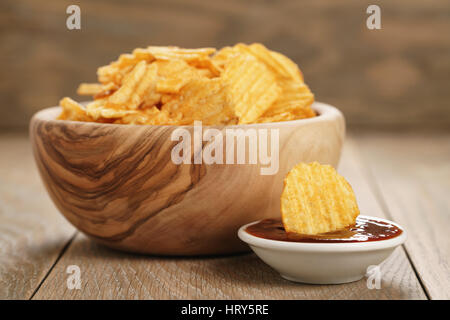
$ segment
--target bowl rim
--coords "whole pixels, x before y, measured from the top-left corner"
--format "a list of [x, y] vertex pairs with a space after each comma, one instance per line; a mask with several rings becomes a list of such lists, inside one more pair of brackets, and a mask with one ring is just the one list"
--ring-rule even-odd
[[[256, 127], [260, 128], [269, 127], [276, 125], [281, 126], [294, 126], [300, 124], [319, 122], [328, 120], [332, 120], [336, 118], [343, 118], [343, 115], [341, 111], [332, 105], [316, 101], [310, 106], [319, 114], [315, 117], [295, 120], [261, 123], [225, 125], [204, 125], [203, 128], [240, 128], [244, 127], [247, 128]], [[68, 120], [60, 120], [56, 119], [54, 114], [61, 109], [60, 105], [51, 107], [45, 108], [35, 113], [30, 121], [38, 120], [48, 122], [54, 122], [60, 124], [64, 123], [91, 126], [96, 126], [127, 127], [158, 127], [181, 128], [193, 128], [195, 125], [150, 125], [128, 124], [120, 124], [78, 121]], [[90, 102], [82, 102], [83, 105]]]
[[407, 238], [407, 233], [405, 229], [398, 224], [387, 219], [376, 217], [372, 217], [364, 215], [360, 215], [360, 217], [372, 218], [395, 225], [402, 230], [402, 234], [396, 237], [388, 239], [368, 242], [338, 243], [316, 243], [296, 242], [292, 242], [268, 239], [257, 237], [248, 233], [245, 229], [249, 226], [260, 222], [261, 220], [256, 221], [246, 224], [239, 228], [238, 233], [238, 237], [243, 241], [252, 246], [279, 251], [300, 252], [356, 252], [381, 250], [395, 247], [404, 243]]

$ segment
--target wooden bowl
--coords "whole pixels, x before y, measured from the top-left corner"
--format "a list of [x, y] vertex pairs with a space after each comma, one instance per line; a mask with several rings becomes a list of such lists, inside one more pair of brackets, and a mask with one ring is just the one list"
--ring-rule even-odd
[[[319, 115], [315, 118], [283, 122], [232, 126], [217, 128], [223, 132], [227, 128], [279, 129], [279, 171], [273, 175], [261, 175], [261, 164], [186, 164], [176, 165], [171, 158], [172, 149], [179, 142], [171, 140], [171, 134], [178, 126], [123, 125], [55, 120], [60, 111], [59, 107], [45, 109], [35, 114], [30, 123], [30, 135], [34, 154], [40, 174], [48, 192], [57, 207], [74, 226], [91, 238], [110, 247], [138, 253], [170, 255], [194, 255], [231, 253], [247, 251], [249, 247], [238, 239], [237, 232], [240, 226], [261, 219], [280, 216], [280, 197], [285, 175], [296, 163], [316, 161], [337, 166], [345, 133], [344, 117], [335, 107], [316, 102], [313, 107]], [[194, 126], [185, 126], [187, 130], [192, 133]]]

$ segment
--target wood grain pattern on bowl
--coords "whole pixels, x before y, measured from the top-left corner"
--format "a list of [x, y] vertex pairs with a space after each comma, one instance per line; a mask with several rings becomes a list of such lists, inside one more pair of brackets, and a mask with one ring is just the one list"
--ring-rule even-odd
[[[316, 102], [313, 106], [320, 116], [311, 119], [274, 123], [237, 126], [232, 128], [258, 128], [279, 129], [279, 171], [273, 175], [260, 175], [261, 165], [174, 164], [171, 159], [171, 150], [178, 142], [171, 140], [171, 134], [178, 126], [119, 125], [55, 120], [60, 111], [59, 107], [45, 109], [35, 114], [30, 123], [30, 135], [36, 162], [44, 184], [54, 203], [65, 217], [78, 229], [92, 238], [110, 247], [140, 253], [174, 255], [220, 254], [247, 251], [247, 246], [238, 240], [236, 233], [241, 225], [260, 219], [279, 216], [280, 197], [284, 175], [299, 161], [317, 161], [337, 166], [345, 133], [344, 117], [336, 108]], [[186, 126], [187, 131], [193, 132], [193, 126]]]

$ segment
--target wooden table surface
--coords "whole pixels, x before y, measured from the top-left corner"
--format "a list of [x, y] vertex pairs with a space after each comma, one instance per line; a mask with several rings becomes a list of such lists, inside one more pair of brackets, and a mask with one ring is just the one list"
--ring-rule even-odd
[[[368, 289], [365, 279], [350, 284], [334, 285], [310, 285], [293, 283], [282, 279], [277, 273], [263, 263], [253, 254], [197, 258], [174, 258], [132, 255], [111, 250], [96, 244], [74, 229], [58, 212], [49, 198], [38, 176], [27, 137], [23, 135], [0, 134], [0, 268], [0, 299], [299, 299], [450, 299], [450, 293], [450, 175], [450, 134], [388, 133], [353, 133], [347, 138], [338, 171], [348, 179], [355, 190], [362, 214], [390, 218], [405, 227], [410, 235], [405, 245], [396, 249], [392, 256], [381, 265], [382, 275], [381, 289]], [[67, 268], [71, 265], [78, 265], [81, 271], [81, 290], [69, 290], [67, 286]]]

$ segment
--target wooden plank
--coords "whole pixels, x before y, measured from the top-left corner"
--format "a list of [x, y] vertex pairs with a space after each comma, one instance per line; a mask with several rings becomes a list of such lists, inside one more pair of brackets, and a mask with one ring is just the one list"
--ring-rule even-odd
[[[361, 214], [366, 215], [384, 218], [390, 218], [381, 205], [375, 194], [366, 174], [366, 166], [361, 157], [360, 151], [356, 143], [354, 135], [350, 135], [346, 140], [344, 147], [343, 156], [338, 169], [339, 173], [343, 175], [349, 182], [352, 186], [356, 195]], [[396, 249], [392, 256], [381, 265], [382, 275], [382, 286], [396, 292], [393, 296], [397, 294], [402, 297], [410, 299], [426, 299], [426, 295], [421, 286], [408, 259], [403, 247]]]
[[370, 172], [392, 218], [404, 226], [409, 234], [405, 247], [429, 297], [433, 299], [450, 299], [450, 239], [449, 235], [450, 215], [450, 199], [448, 195], [450, 188], [450, 134], [434, 135], [430, 134], [424, 135], [406, 133], [393, 136], [384, 134], [370, 135], [365, 134], [358, 138], [358, 142], [363, 152], [364, 157], [370, 168]]
[[[381, 290], [369, 290], [366, 285], [366, 278], [354, 283], [339, 285], [307, 285], [294, 283], [284, 280], [274, 271], [252, 254], [230, 256], [199, 258], [174, 258], [132, 255], [111, 250], [95, 244], [80, 233], [44, 282], [34, 298], [39, 299], [222, 299], [425, 299], [426, 297], [401, 247], [381, 266], [383, 276]], [[350, 179], [354, 187], [358, 189], [358, 195], [364, 211], [383, 216], [381, 209], [372, 195], [361, 173], [358, 159], [354, 157], [353, 144], [345, 148], [341, 169]], [[78, 265], [81, 271], [81, 290], [68, 290], [66, 283], [68, 275], [66, 271], [69, 265]]]
[[32, 157], [31, 148], [25, 135], [0, 135], [0, 149], [2, 153], [0, 160], [0, 299], [29, 299], [55, 262], [62, 249], [73, 235], [74, 230], [57, 211], [48, 197], [39, 177]]

